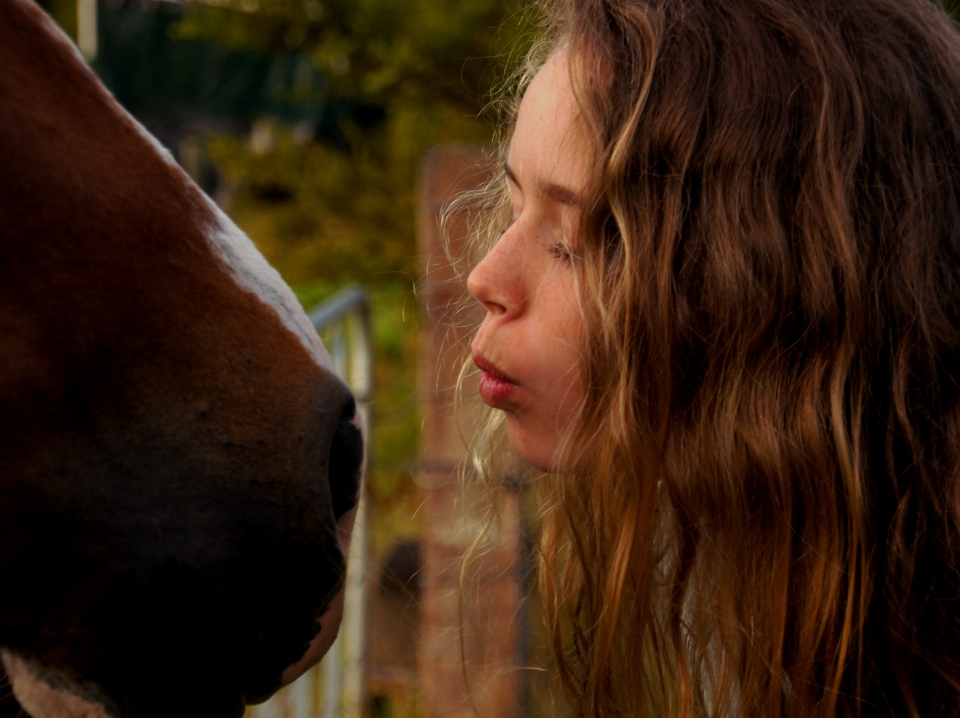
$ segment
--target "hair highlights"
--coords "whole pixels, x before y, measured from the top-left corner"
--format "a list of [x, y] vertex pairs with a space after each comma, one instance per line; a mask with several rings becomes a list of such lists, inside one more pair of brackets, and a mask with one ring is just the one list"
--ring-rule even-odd
[[563, 685], [576, 714], [584, 716], [946, 716], [960, 712], [960, 547], [957, 521], [960, 413], [960, 40], [945, 12], [927, 0], [563, 0], [550, 9], [549, 46], [567, 51], [576, 95], [599, 150], [578, 260], [586, 329], [583, 369], [587, 400], [566, 448], [568, 473], [542, 482], [541, 584]]

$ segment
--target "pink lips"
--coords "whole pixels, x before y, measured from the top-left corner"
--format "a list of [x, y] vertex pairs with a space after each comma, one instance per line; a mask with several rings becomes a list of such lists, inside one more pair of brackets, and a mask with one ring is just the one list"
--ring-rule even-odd
[[494, 365], [480, 356], [474, 355], [474, 364], [481, 370], [479, 381], [479, 392], [484, 402], [495, 408], [499, 408], [508, 397], [518, 388], [517, 384]]

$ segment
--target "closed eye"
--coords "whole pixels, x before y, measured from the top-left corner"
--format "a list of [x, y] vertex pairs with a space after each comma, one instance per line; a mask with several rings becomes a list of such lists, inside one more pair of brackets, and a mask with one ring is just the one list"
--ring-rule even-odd
[[559, 260], [565, 264], [570, 264], [572, 260], [572, 253], [566, 245], [562, 243], [555, 243], [550, 247], [551, 254], [554, 258]]

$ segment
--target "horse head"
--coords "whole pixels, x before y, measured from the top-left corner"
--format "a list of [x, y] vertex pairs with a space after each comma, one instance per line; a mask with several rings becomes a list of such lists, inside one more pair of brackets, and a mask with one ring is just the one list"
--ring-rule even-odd
[[294, 296], [245, 236], [199, 191], [162, 148], [114, 101], [52, 21], [29, 0], [0, 0], [0, 395], [0, 650], [17, 698], [35, 717], [74, 704], [117, 717], [236, 717], [247, 703], [261, 701], [320, 657], [336, 633], [345, 566], [344, 553], [358, 492], [362, 445], [353, 397], [334, 373], [328, 356]]

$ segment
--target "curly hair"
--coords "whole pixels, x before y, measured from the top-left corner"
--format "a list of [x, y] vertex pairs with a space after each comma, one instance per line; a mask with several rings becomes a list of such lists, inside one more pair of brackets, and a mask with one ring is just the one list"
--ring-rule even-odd
[[546, 50], [567, 52], [573, 90], [598, 148], [576, 263], [585, 323], [582, 368], [586, 401], [565, 446], [569, 471], [541, 481], [541, 588], [561, 680], [576, 715], [594, 717], [691, 716], [960, 716], [960, 136], [960, 38], [945, 11], [929, 0], [560, 0], [549, 7]]

